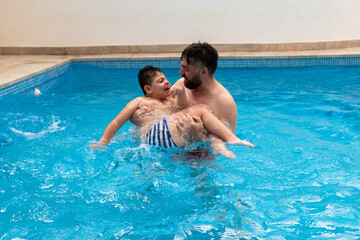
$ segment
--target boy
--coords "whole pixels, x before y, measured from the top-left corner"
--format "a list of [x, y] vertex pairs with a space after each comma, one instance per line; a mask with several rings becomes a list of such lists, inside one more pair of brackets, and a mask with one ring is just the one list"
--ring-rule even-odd
[[[149, 144], [165, 147], [183, 147], [187, 145], [187, 140], [193, 138], [199, 141], [207, 137], [203, 134], [199, 134], [199, 132], [182, 134], [176, 125], [177, 119], [184, 114], [190, 115], [197, 122], [201, 121], [207, 131], [216, 137], [209, 139], [215, 152], [234, 159], [235, 155], [226, 148], [223, 141], [232, 144], [241, 144], [253, 148], [252, 144], [245, 140], [240, 140], [218, 119], [204, 107], [199, 105], [195, 105], [181, 110], [175, 105], [176, 99], [171, 94], [170, 89], [171, 85], [160, 69], [152, 66], [147, 66], [139, 71], [138, 78], [140, 86], [146, 97], [138, 97], [129, 102], [113, 121], [109, 124], [99, 142], [91, 147], [94, 148], [107, 145], [118, 130], [129, 120], [134, 124], [138, 126], [141, 138]], [[222, 141], [216, 139], [218, 136]]]

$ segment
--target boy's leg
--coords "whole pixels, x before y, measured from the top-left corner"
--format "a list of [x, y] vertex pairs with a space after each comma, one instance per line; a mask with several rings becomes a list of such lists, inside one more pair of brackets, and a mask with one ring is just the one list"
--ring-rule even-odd
[[212, 135], [209, 140], [210, 140], [211, 146], [215, 154], [220, 154], [228, 158], [232, 158], [232, 159], [236, 157], [234, 153], [227, 149], [224, 142], [216, 136], [214, 135]]
[[204, 107], [199, 105], [194, 105], [192, 106], [187, 108], [183, 110], [182, 109], [183, 114], [189, 114], [194, 117], [195, 116], [200, 118], [203, 123], [206, 130], [215, 135], [224, 141], [230, 143], [240, 143], [241, 140], [234, 135], [225, 125], [208, 110]]
[[242, 140], [237, 137], [232, 133], [230, 129], [225, 126], [223, 122], [222, 122], [216, 117], [207, 109], [204, 107], [200, 105], [194, 105], [180, 111], [186, 114], [190, 114], [191, 116], [195, 116], [200, 117], [207, 131], [223, 140], [224, 141], [231, 144], [236, 144], [238, 143], [247, 146], [251, 148], [254, 148], [253, 144], [252, 144], [246, 140]]
[[[199, 118], [202, 123], [197, 125], [204, 125], [205, 129], [210, 133], [214, 135], [224, 141], [231, 144], [237, 144], [237, 143], [253, 148], [253, 145], [249, 142], [238, 138], [217, 118], [207, 109], [205, 107], [198, 105], [193, 105], [181, 111], [171, 115], [166, 119], [168, 119], [169, 127], [173, 140], [177, 146], [182, 146], [187, 145], [188, 139], [193, 139], [199, 141], [199, 137], [201, 138], [205, 138], [205, 135], [202, 134], [198, 135], [199, 129], [196, 134], [194, 131], [188, 130], [192, 127], [188, 126], [181, 127], [185, 130], [180, 130], [179, 125], [179, 118], [185, 114], [194, 118]], [[183, 124], [187, 125], [186, 122]], [[192, 136], [197, 135], [199, 136]]]
[[[236, 158], [235, 154], [226, 148], [225, 143], [220, 138], [213, 134], [207, 135], [203, 134], [204, 126], [202, 121], [200, 112], [193, 112], [186, 111], [173, 114], [167, 118], [170, 132], [173, 140], [177, 146], [186, 146], [194, 142], [194, 141], [198, 142], [203, 140], [208, 139], [215, 154], [220, 154], [228, 158]], [[193, 126], [195, 122], [195, 126]], [[179, 124], [181, 125], [179, 128]]]

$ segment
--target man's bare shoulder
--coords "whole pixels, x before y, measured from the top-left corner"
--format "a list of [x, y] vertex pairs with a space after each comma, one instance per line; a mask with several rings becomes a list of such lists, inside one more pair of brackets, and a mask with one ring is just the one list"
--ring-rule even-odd
[[237, 118], [237, 107], [234, 99], [228, 90], [223, 86], [219, 83], [219, 85], [216, 92], [214, 93], [216, 94], [214, 98], [217, 111], [218, 115], [220, 116], [228, 122], [232, 131], [235, 132], [236, 128]]
[[228, 101], [234, 101], [232, 95], [230, 93], [222, 84], [218, 83], [217, 87], [213, 90], [213, 93], [218, 99], [221, 98], [223, 102], [223, 100]]
[[217, 94], [216, 95], [213, 99], [214, 104], [215, 104], [217, 109], [221, 112], [226, 111], [226, 112], [230, 110], [231, 111], [237, 110], [236, 109], [236, 104], [232, 96], [229, 92], [221, 92]]

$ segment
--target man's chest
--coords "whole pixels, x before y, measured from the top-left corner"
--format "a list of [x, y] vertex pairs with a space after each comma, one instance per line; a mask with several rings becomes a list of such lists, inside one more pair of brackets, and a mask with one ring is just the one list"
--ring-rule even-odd
[[189, 105], [196, 105], [198, 104], [207, 106], [213, 113], [217, 114], [219, 110], [218, 107], [218, 98], [212, 95], [204, 96], [194, 96], [193, 94], [189, 94], [191, 95], [188, 95], [188, 101]]

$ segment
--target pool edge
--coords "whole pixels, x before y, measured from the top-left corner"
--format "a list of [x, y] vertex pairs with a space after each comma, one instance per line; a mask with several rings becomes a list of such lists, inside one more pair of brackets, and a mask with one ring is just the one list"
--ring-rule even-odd
[[[46, 72], [68, 63], [84, 61], [106, 61], [139, 60], [172, 60], [179, 59], [179, 53], [168, 53], [166, 54], [118, 54], [108, 55], [110, 54], [102, 55], [77, 55], [71, 56], [67, 55], [65, 58], [58, 60], [52, 64], [53, 63], [48, 63], [45, 67], [32, 71], [30, 70], [20, 76], [15, 77], [11, 79], [0, 84], [0, 91], [15, 84], [19, 83], [25, 80]], [[277, 55], [269, 52], [260, 54], [242, 54], [242, 55], [232, 52], [219, 52], [219, 59], [232, 59], [239, 60], [243, 59], [245, 60], [258, 59], [262, 60], [267, 59], [303, 59], [310, 58], [308, 59], [331, 58], [341, 58], [354, 57], [352, 58], [360, 57], [360, 51], [358, 52], [354, 53], [336, 53], [332, 52], [319, 54], [318, 52], [304, 52], [292, 55], [288, 54], [281, 55], [277, 54]], [[40, 56], [31, 56], [27, 55], [28, 61], [32, 60], [33, 58], [36, 63], [36, 59]], [[22, 57], [20, 56], [13, 56], [15, 60], [17, 57]], [[28, 62], [25, 64], [30, 64]]]

